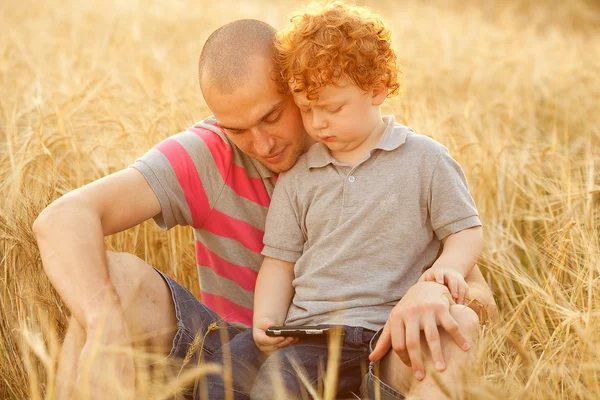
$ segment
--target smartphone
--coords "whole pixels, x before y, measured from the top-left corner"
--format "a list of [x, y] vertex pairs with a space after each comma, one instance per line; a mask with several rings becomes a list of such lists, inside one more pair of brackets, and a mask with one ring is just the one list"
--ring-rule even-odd
[[[272, 337], [300, 337], [304, 338], [309, 337], [326, 337], [331, 331], [337, 327], [329, 326], [317, 325], [315, 326], [302, 326], [298, 327], [280, 326], [273, 326], [266, 329], [266, 335]], [[344, 333], [343, 329], [335, 329], [338, 331]]]

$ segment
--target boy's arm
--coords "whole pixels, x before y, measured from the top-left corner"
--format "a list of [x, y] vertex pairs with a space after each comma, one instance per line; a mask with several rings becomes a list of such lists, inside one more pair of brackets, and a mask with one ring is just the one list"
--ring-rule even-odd
[[294, 276], [294, 263], [281, 260], [269, 257], [265, 257], [259, 272], [255, 288], [254, 303], [253, 332], [253, 337], [258, 348], [265, 353], [269, 353], [287, 345], [293, 342], [294, 338], [274, 337], [270, 337], [266, 335], [266, 329], [272, 326], [279, 325], [283, 325], [294, 294], [294, 290], [292, 283]]
[[466, 304], [471, 295], [468, 284], [465, 279], [475, 265], [483, 247], [483, 241], [482, 228], [479, 226], [460, 231], [448, 236], [443, 240], [444, 246], [441, 254], [431, 267], [422, 274], [420, 280], [431, 281], [446, 285], [455, 301], [460, 304]]
[[294, 294], [294, 290], [292, 283], [294, 276], [294, 263], [281, 260], [269, 257], [265, 257], [259, 272], [255, 288], [254, 303], [254, 321], [263, 318], [271, 319], [277, 325], [283, 325]]
[[469, 295], [469, 288], [465, 281], [465, 277], [474, 266], [481, 251], [483, 241], [477, 209], [469, 191], [465, 175], [460, 166], [450, 155], [445, 147], [441, 146], [437, 155], [428, 189], [428, 209], [434, 234], [444, 243], [442, 253], [429, 269], [423, 273], [420, 280], [433, 281], [447, 285], [453, 298], [460, 304], [465, 304], [465, 300]]
[[466, 229], [448, 236], [442, 240], [443, 246], [442, 252], [438, 258], [433, 264], [431, 269], [449, 269], [457, 271], [464, 277], [468, 275], [475, 265], [481, 253], [483, 246], [483, 240], [482, 227], [478, 226], [472, 228]]

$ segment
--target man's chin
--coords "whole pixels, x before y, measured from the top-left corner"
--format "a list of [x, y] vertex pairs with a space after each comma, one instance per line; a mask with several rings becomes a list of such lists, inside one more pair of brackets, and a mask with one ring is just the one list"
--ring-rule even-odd
[[287, 171], [293, 167], [295, 163], [296, 160], [285, 159], [277, 163], [270, 163], [263, 161], [260, 162], [267, 168], [273, 172], [277, 174], [279, 174]]

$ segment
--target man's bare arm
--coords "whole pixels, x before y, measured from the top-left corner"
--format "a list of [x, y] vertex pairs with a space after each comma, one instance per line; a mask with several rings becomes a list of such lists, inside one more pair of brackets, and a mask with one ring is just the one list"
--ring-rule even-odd
[[101, 319], [106, 306], [120, 314], [120, 304], [108, 276], [104, 237], [132, 227], [160, 213], [160, 203], [140, 172], [130, 167], [75, 190], [56, 200], [45, 209], [34, 222], [33, 230], [37, 239], [44, 268], [51, 282], [78, 322], [85, 328], [93, 328]]

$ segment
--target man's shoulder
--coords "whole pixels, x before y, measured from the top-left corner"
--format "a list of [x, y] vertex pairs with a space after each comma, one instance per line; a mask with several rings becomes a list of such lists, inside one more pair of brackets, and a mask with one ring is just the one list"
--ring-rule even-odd
[[208, 118], [195, 124], [184, 130], [165, 139], [139, 158], [133, 166], [139, 169], [144, 168], [152, 170], [155, 174], [174, 173], [179, 178], [186, 176], [191, 176], [194, 172], [204, 177], [216, 174], [226, 176], [236, 156], [233, 145], [219, 127]]
[[187, 132], [191, 132], [203, 140], [210, 149], [221, 150], [231, 152], [234, 146], [222, 130], [217, 124], [213, 116], [211, 116], [194, 124], [188, 128]]

